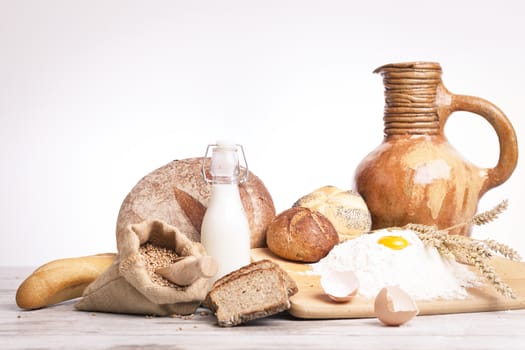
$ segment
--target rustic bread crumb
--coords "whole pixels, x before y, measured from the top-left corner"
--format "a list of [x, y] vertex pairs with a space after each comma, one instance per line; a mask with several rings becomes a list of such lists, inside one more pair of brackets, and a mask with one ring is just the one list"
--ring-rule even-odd
[[206, 303], [215, 314], [219, 325], [225, 327], [234, 326], [255, 319], [275, 314], [290, 308], [289, 297], [298, 291], [296, 283], [291, 279], [289, 275], [276, 264], [268, 260], [263, 260], [246, 266], [227, 275], [217, 281], [208, 295]]

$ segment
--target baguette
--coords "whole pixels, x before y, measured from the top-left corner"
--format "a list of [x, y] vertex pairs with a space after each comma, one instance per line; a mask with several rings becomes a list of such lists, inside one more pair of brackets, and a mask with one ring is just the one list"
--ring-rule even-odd
[[16, 294], [16, 302], [19, 308], [30, 310], [41, 308], [82, 296], [84, 289], [107, 269], [115, 259], [116, 254], [112, 253], [80, 257], [60, 259], [49, 262], [36, 269], [32, 274], [25, 279], [19, 287]]

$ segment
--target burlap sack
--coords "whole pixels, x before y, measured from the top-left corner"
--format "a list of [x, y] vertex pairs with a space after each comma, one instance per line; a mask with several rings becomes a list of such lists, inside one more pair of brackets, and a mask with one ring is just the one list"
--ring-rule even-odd
[[183, 315], [192, 314], [204, 299], [210, 287], [209, 278], [199, 278], [189, 286], [176, 288], [172, 287], [162, 286], [152, 281], [144, 263], [144, 259], [139, 251], [139, 247], [148, 242], [157, 246], [172, 249], [180, 256], [192, 256], [200, 257], [204, 255], [204, 250], [201, 244], [190, 240], [174, 227], [158, 220], [147, 220], [137, 224], [128, 225], [127, 233], [119, 236], [118, 245], [119, 249], [117, 257], [111, 266], [98, 278], [86, 288], [80, 301], [74, 305], [78, 310], [133, 314], [157, 315], [162, 316], [176, 314]]

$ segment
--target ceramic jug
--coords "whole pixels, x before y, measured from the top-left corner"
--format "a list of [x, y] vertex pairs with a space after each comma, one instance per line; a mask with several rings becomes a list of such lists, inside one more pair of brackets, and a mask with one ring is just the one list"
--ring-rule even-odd
[[[453, 94], [446, 89], [441, 80], [442, 70], [437, 62], [410, 62], [384, 65], [373, 72], [382, 74], [385, 91], [384, 128], [384, 141], [362, 160], [356, 170], [354, 178], [356, 189], [363, 197], [372, 215], [373, 229], [402, 226], [409, 223], [416, 223], [436, 226], [440, 229], [448, 228], [465, 222], [476, 214], [478, 202], [483, 194], [506, 181], [512, 174], [517, 164], [518, 150], [516, 135], [510, 122], [502, 111], [492, 103], [477, 97]], [[480, 168], [464, 159], [451, 145], [444, 134], [444, 127], [450, 115], [456, 111], [468, 111], [481, 116], [487, 120], [494, 129], [498, 138], [500, 151], [497, 165], [492, 168]], [[471, 229], [468, 225], [454, 229], [449, 233], [469, 235]], [[474, 139], [476, 135], [468, 135]]]

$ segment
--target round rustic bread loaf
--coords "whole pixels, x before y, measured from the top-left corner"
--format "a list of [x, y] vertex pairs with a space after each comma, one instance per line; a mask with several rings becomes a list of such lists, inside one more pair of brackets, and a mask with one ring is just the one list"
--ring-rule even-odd
[[[133, 188], [124, 200], [119, 211], [117, 222], [117, 247], [121, 235], [126, 233], [126, 227], [130, 224], [135, 224], [147, 219], [155, 219], [163, 221], [175, 227], [191, 240], [199, 242], [202, 220], [208, 204], [211, 192], [211, 185], [205, 182], [202, 176], [202, 164], [203, 158], [190, 158], [181, 160], [175, 160], [153, 171], [140, 180]], [[240, 196], [248, 219], [251, 233], [251, 248], [265, 246], [265, 235], [267, 226], [275, 216], [275, 207], [270, 194], [261, 180], [250, 171], [246, 183], [239, 185]]]
[[345, 191], [333, 186], [324, 186], [301, 198], [292, 206], [297, 207], [305, 207], [319, 212], [325, 216], [332, 223], [336, 230], [341, 236], [341, 240], [351, 239], [371, 230], [371, 215], [364, 200], [358, 193], [351, 190]]
[[284, 211], [276, 217], [269, 225], [267, 229], [266, 241], [269, 249], [275, 254], [283, 258], [294, 261], [305, 262], [316, 262], [328, 254], [329, 251], [340, 241], [337, 232], [329, 220], [320, 213], [303, 207], [295, 207]]

